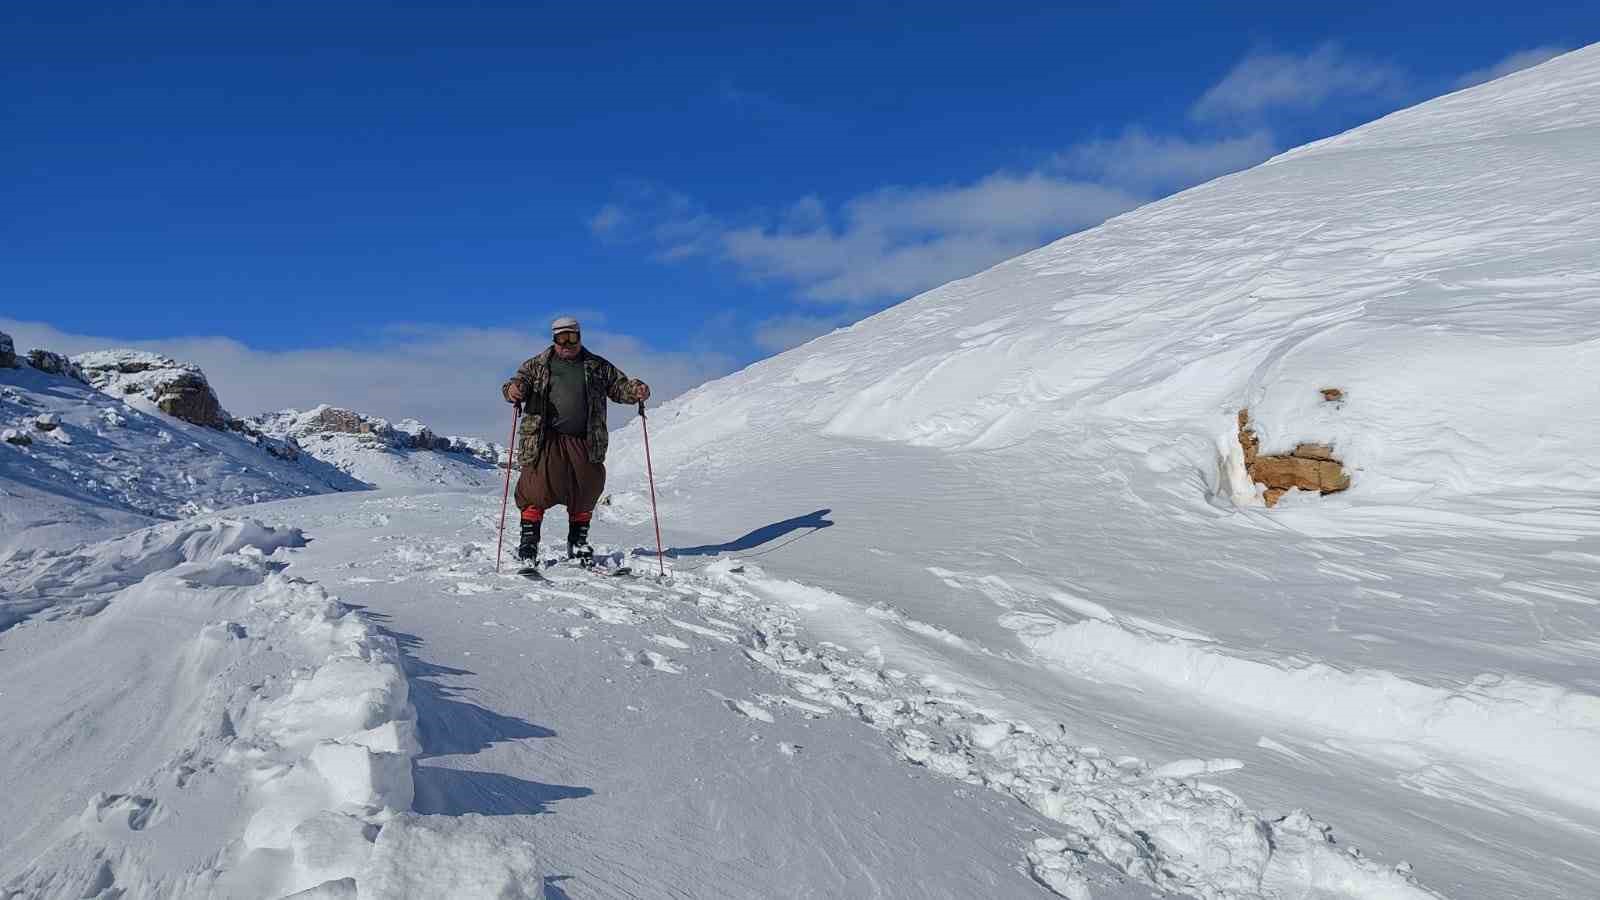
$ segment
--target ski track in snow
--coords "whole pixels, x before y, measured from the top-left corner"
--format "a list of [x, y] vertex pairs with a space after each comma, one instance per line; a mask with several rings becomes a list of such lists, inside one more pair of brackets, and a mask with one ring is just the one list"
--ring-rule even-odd
[[[826, 591], [768, 577], [757, 567], [728, 558], [691, 572], [677, 571], [669, 582], [618, 582], [563, 568], [547, 570], [546, 581], [527, 592], [531, 600], [583, 598], [578, 604], [551, 606], [558, 615], [579, 618], [604, 628], [626, 628], [671, 648], [694, 650], [674, 660], [648, 649], [629, 654], [625, 661], [667, 674], [693, 673], [695, 655], [733, 644], [750, 663], [783, 679], [791, 693], [738, 697], [707, 691], [732, 714], [768, 724], [780, 713], [805, 717], [843, 716], [881, 731], [893, 753], [934, 773], [1013, 797], [1059, 824], [1058, 835], [1039, 839], [1026, 851], [1026, 864], [1037, 881], [1066, 896], [1087, 896], [1091, 888], [1085, 865], [1091, 859], [1149, 886], [1204, 898], [1301, 896], [1308, 891], [1362, 898], [1421, 898], [1438, 896], [1414, 882], [1405, 869], [1370, 860], [1332, 841], [1332, 829], [1302, 812], [1267, 821], [1224, 788], [1198, 779], [1239, 769], [1238, 760], [1177, 760], [1155, 768], [1131, 757], [1112, 758], [1096, 748], [1074, 746], [1058, 735], [1042, 735], [1027, 725], [993, 718], [955, 694], [928, 690], [917, 678], [862, 658], [836, 645], [806, 641], [792, 608], [848, 602]], [[413, 559], [428, 579], [448, 581], [488, 566], [489, 544], [439, 542], [401, 544], [394, 554]], [[961, 647], [937, 629], [889, 616], [906, 630]], [[429, 570], [424, 558], [446, 559], [443, 569]], [[605, 632], [563, 630], [579, 640]]]
[[[516, 840], [410, 814], [417, 725], [395, 640], [317, 585], [292, 576], [300, 534], [240, 519], [169, 526], [68, 554], [7, 567], [0, 575], [8, 589], [35, 584], [103, 599], [75, 610], [93, 633], [180, 602], [195, 630], [171, 689], [199, 685], [203, 694], [178, 707], [194, 737], [118, 792], [93, 794], [62, 836], [33, 847], [28, 864], [9, 875], [8, 889], [23, 896], [80, 896], [113, 885], [130, 897], [210, 892], [228, 896], [276, 897], [311, 887], [391, 897], [371, 886], [420, 883], [426, 858], [473, 866], [490, 847], [505, 855], [495, 872], [504, 885], [539, 877], [536, 847], [516, 848]], [[1329, 828], [1301, 812], [1269, 821], [1205, 777], [1236, 769], [1235, 760], [1178, 760], [1157, 768], [991, 717], [958, 695], [929, 688], [918, 678], [803, 635], [791, 604], [840, 602], [823, 591], [768, 577], [756, 566], [725, 559], [665, 581], [609, 579], [562, 566], [549, 570], [541, 583], [493, 574], [490, 542], [423, 537], [389, 540], [372, 560], [351, 559], [348, 583], [372, 588], [382, 581], [357, 572], [402, 564], [413, 579], [473, 606], [508, 598], [574, 641], [616, 641], [619, 663], [669, 677], [693, 677], [707, 654], [739, 654], [752, 672], [776, 675], [788, 692], [706, 693], [726, 714], [769, 726], [780, 717], [841, 718], [878, 730], [891, 753], [934, 774], [1012, 797], [1056, 824], [1055, 833], [1034, 840], [1019, 861], [1038, 883], [1068, 897], [1089, 896], [1107, 869], [1149, 887], [1205, 898], [1302, 896], [1306, 891], [1360, 898], [1433, 898], [1404, 872], [1333, 844]], [[240, 791], [247, 813], [238, 832], [183, 868], [144, 854], [136, 834], [180, 818], [190, 797], [224, 789]], [[435, 846], [411, 860], [402, 849], [415, 840]], [[128, 567], [130, 545], [147, 553], [142, 569]]]

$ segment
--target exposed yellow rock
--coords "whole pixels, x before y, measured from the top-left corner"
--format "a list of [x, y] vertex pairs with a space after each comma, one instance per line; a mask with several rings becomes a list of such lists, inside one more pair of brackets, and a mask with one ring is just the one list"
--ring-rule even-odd
[[1238, 429], [1239, 439], [1244, 455], [1245, 464], [1247, 468], [1253, 465], [1257, 457], [1259, 449], [1259, 440], [1249, 426], [1249, 409], [1241, 409], [1238, 415]]
[[1265, 486], [1264, 501], [1271, 508], [1291, 489], [1327, 494], [1345, 490], [1351, 485], [1350, 477], [1334, 454], [1332, 445], [1301, 442], [1289, 455], [1260, 455], [1259, 439], [1251, 427], [1248, 409], [1242, 409], [1238, 415], [1238, 438], [1243, 452], [1246, 469], [1252, 481]]

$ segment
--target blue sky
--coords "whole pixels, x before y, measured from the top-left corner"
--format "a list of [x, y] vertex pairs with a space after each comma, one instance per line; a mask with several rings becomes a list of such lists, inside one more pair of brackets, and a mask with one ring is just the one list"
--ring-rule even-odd
[[1432, 96], [1600, 38], [1600, 5], [1572, 4], [1288, 4], [1121, 4], [1081, 10], [993, 0], [982, 4], [767, 4], [11, 3], [0, 9], [0, 95], [7, 139], [0, 141], [0, 329], [70, 351], [114, 343], [154, 347], [201, 362], [236, 413], [328, 399], [392, 416], [432, 416], [439, 427], [489, 434], [497, 407], [463, 409], [543, 340], [543, 322], [564, 311], [585, 317], [593, 345], [670, 394], [1146, 201]]

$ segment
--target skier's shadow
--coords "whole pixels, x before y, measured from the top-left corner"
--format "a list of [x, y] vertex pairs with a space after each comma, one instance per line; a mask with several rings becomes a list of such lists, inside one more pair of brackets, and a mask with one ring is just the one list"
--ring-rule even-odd
[[[694, 556], [715, 556], [723, 553], [747, 551], [777, 540], [802, 529], [811, 529], [811, 533], [834, 525], [827, 517], [833, 512], [828, 507], [810, 513], [766, 525], [724, 543], [670, 548], [663, 551], [666, 556], [674, 558]], [[654, 551], [647, 548], [639, 548], [634, 553], [644, 555], [653, 555]]]
[[364, 609], [364, 614], [375, 622], [378, 631], [393, 638], [401, 650], [401, 662], [410, 687], [410, 698], [417, 713], [417, 729], [421, 751], [413, 767], [415, 789], [414, 810], [421, 814], [460, 815], [472, 813], [487, 815], [527, 815], [548, 812], [548, 803], [593, 795], [591, 788], [541, 783], [499, 773], [477, 771], [427, 764], [422, 761], [444, 755], [471, 755], [502, 741], [550, 738], [557, 732], [520, 718], [499, 714], [461, 698], [464, 689], [439, 682], [442, 678], [474, 675], [473, 671], [429, 663], [415, 654], [422, 644], [421, 638], [383, 626], [388, 615]]

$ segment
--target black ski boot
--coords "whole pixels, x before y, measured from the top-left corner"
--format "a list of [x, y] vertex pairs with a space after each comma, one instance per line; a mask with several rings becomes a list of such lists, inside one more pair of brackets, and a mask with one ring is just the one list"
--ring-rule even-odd
[[517, 549], [517, 558], [522, 561], [528, 566], [537, 566], [540, 540], [541, 523], [537, 521], [521, 520], [520, 542]]
[[589, 568], [594, 566], [594, 552], [588, 541], [589, 522], [572, 521], [569, 525], [569, 530], [567, 539], [568, 547], [567, 559], [576, 560], [581, 567]]

